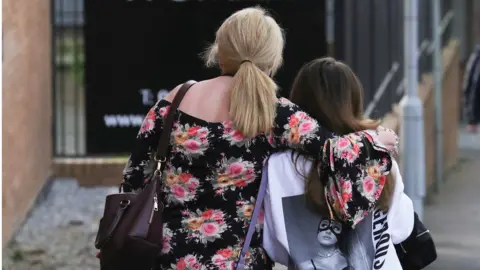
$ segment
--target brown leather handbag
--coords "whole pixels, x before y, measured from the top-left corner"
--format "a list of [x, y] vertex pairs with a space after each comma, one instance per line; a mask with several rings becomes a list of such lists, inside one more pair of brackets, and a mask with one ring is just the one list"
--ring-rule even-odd
[[100, 250], [99, 257], [101, 270], [148, 270], [155, 268], [157, 258], [161, 251], [163, 244], [163, 210], [162, 175], [167, 157], [171, 132], [175, 114], [181, 101], [190, 87], [196, 82], [188, 80], [178, 91], [171, 105], [163, 127], [156, 152], [152, 154], [150, 165], [156, 167], [149, 181], [139, 193], [123, 192], [123, 185], [120, 186], [119, 193], [108, 195], [106, 199], [104, 214], [101, 220], [95, 242], [95, 247]]

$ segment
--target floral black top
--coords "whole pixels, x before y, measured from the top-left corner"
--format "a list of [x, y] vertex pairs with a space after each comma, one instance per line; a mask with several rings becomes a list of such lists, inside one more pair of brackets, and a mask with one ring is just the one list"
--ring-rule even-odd
[[[347, 136], [334, 138], [333, 134], [324, 129], [297, 106], [286, 99], [280, 99], [277, 106], [276, 125], [270, 134], [262, 134], [250, 139], [244, 137], [229, 121], [215, 123], [205, 121], [179, 111], [175, 115], [176, 120], [171, 135], [171, 152], [163, 175], [164, 187], [164, 244], [157, 269], [233, 269], [246, 234], [260, 183], [262, 168], [265, 160], [272, 152], [288, 148], [296, 149], [301, 148], [311, 154], [317, 154], [328, 164], [335, 167], [336, 177], [347, 179], [354, 179], [362, 175], [366, 163], [371, 159], [362, 150], [370, 145], [354, 141], [350, 144], [350, 156], [344, 151], [337, 151], [336, 140], [348, 138]], [[144, 179], [148, 179], [146, 170], [151, 152], [156, 149], [163, 124], [163, 120], [170, 107], [170, 102], [161, 99], [148, 113], [137, 137], [137, 145], [124, 171], [124, 180], [134, 189], [140, 189], [144, 184]], [[262, 240], [263, 214], [261, 214], [246, 259], [246, 269], [271, 269], [271, 264], [261, 246]], [[373, 149], [378, 162], [391, 163], [388, 153]], [[389, 165], [384, 167], [384, 172], [391, 170]], [[352, 207], [352, 216], [356, 216], [355, 207]], [[346, 149], [344, 143], [340, 146]]]

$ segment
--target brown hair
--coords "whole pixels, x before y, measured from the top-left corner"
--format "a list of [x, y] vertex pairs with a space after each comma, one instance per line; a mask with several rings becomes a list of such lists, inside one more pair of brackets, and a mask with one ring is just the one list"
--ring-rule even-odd
[[[290, 100], [299, 106], [318, 121], [325, 128], [337, 134], [342, 135], [362, 130], [375, 129], [379, 126], [380, 122], [365, 117], [363, 113], [363, 88], [358, 78], [347, 65], [332, 58], [327, 57], [314, 60], [304, 65], [298, 73], [295, 79], [290, 96]], [[314, 161], [307, 176], [301, 175], [306, 178], [305, 193], [308, 205], [315, 211], [323, 215], [329, 214], [323, 190], [327, 175], [318, 170], [320, 163], [319, 159], [310, 158]], [[377, 205], [381, 210], [388, 210], [395, 185], [393, 177], [389, 174]], [[291, 155], [297, 169], [298, 157], [306, 154], [300, 151]]]
[[247, 137], [253, 137], [261, 133], [270, 131], [273, 126], [276, 112], [276, 98], [277, 85], [271, 78], [282, 64], [283, 58], [284, 38], [283, 31], [273, 18], [267, 14], [264, 9], [257, 7], [253, 8], [246, 8], [236, 12], [224, 21], [217, 32], [215, 41], [203, 55], [207, 66], [219, 65], [223, 73], [234, 74], [230, 90], [230, 117], [235, 127]]

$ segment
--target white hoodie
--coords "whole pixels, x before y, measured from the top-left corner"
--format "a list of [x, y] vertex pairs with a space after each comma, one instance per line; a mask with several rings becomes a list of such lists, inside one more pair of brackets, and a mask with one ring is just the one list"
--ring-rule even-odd
[[404, 241], [410, 234], [413, 228], [414, 218], [413, 202], [403, 193], [404, 187], [397, 163], [393, 161], [392, 172], [396, 180], [396, 184], [392, 201], [392, 205], [388, 213], [376, 210], [372, 213], [347, 234], [339, 234], [347, 238], [346, 252], [340, 251], [336, 246], [337, 238], [333, 227], [329, 227], [329, 221], [310, 211], [305, 207], [304, 188], [305, 179], [301, 176], [308, 174], [311, 164], [300, 157], [298, 161], [298, 170], [302, 175], [298, 175], [291, 158], [291, 151], [273, 154], [268, 161], [268, 168], [264, 169], [264, 177], [268, 177], [268, 186], [264, 201], [265, 215], [263, 246], [268, 254], [274, 261], [284, 265], [289, 265], [289, 269], [314, 269], [331, 270], [352, 269], [359, 270], [382, 269], [393, 270], [402, 269], [393, 245]]

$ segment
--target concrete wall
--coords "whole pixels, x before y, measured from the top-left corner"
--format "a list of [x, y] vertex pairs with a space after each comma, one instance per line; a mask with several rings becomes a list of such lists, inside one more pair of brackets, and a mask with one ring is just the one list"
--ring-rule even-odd
[[51, 41], [50, 8], [50, 1], [44, 0], [3, 0], [3, 6], [3, 90], [3, 153], [3, 169], [2, 173], [3, 185], [2, 199], [3, 203], [3, 238], [2, 247], [7, 242], [22, 222], [41, 188], [49, 176], [52, 161], [51, 146], [52, 135], [51, 110]]
[[[461, 86], [459, 42], [455, 41], [451, 41], [443, 50], [443, 62], [444, 66], [443, 87], [443, 125], [444, 171], [449, 170], [452, 166], [456, 164], [458, 158], [457, 139], [457, 133], [459, 121], [459, 111]], [[425, 155], [426, 171], [426, 179], [428, 188], [434, 183], [435, 175], [435, 122], [434, 99], [434, 83], [431, 74], [425, 74], [422, 79], [419, 85], [419, 94], [424, 104]], [[394, 105], [391, 113], [387, 114], [384, 120], [383, 125], [389, 128], [393, 129], [399, 133], [401, 128], [400, 117], [400, 113], [398, 105]]]

